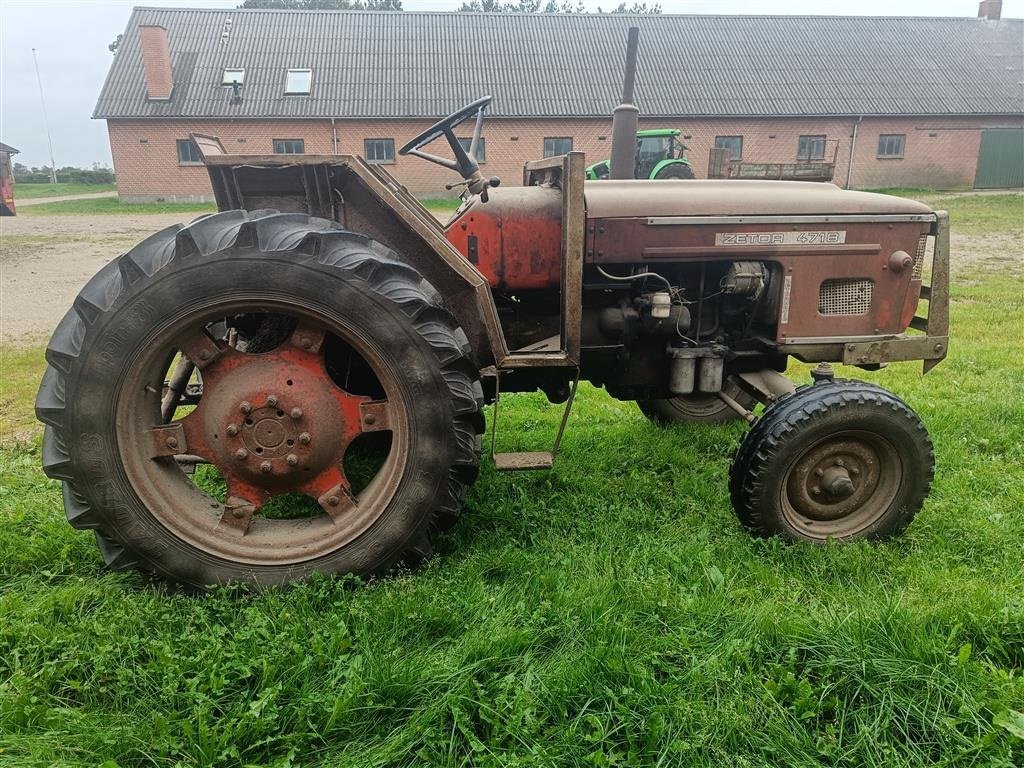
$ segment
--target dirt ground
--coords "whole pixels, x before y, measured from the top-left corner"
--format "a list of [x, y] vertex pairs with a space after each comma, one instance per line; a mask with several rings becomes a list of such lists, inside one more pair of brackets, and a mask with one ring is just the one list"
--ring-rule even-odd
[[[83, 284], [108, 261], [115, 258], [149, 235], [165, 227], [190, 220], [189, 214], [174, 213], [119, 216], [103, 215], [37, 215], [0, 219], [0, 342], [19, 346], [35, 344], [45, 340], [67, 310]], [[997, 263], [1024, 259], [1020, 241], [1011, 233], [1000, 232], [982, 236], [958, 235], [954, 230], [951, 240], [954, 265], [962, 267], [981, 261]]]

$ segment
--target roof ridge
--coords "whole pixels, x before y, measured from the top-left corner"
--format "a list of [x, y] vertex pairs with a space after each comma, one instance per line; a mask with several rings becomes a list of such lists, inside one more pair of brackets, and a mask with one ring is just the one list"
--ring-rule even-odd
[[982, 17], [964, 16], [863, 15], [843, 14], [704, 14], [671, 13], [647, 14], [599, 12], [569, 13], [557, 12], [514, 12], [435, 10], [384, 10], [348, 9], [298, 9], [225, 7], [151, 6], [141, 5], [132, 7], [132, 11], [152, 11], [161, 12], [270, 14], [326, 14], [379, 16], [383, 15], [406, 16], [472, 16], [550, 18], [578, 18], [583, 17], [617, 19], [661, 19], [665, 18], [726, 19], [833, 19], [877, 21], [882, 20], [898, 20], [966, 22], [977, 22], [1024, 21], [1024, 19], [1008, 18], [993, 21]]

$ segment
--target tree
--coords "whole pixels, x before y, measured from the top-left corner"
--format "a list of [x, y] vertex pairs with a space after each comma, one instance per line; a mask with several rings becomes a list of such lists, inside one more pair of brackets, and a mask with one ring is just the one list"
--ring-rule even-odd
[[402, 11], [402, 0], [245, 0], [238, 8], [259, 9], [290, 10], [353, 10], [376, 11]]
[[[571, 13], [580, 14], [588, 12], [581, 0], [574, 3], [570, 0], [518, 0], [465, 0], [457, 11], [464, 12], [522, 13]], [[630, 4], [623, 2], [606, 13], [599, 5], [595, 13], [630, 14], [661, 14], [661, 5], [656, 3], [649, 5], [645, 2], [634, 2]]]

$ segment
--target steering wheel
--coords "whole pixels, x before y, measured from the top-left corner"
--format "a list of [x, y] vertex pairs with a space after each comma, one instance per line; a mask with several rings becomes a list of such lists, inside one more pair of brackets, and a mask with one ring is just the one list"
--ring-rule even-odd
[[[497, 186], [500, 182], [497, 178], [483, 179], [475, 155], [479, 144], [482, 127], [483, 111], [492, 101], [492, 96], [484, 96], [439, 121], [412, 139], [399, 150], [399, 154], [416, 156], [457, 172], [465, 179], [468, 191], [481, 194], [486, 202], [486, 190], [488, 186]], [[465, 149], [455, 136], [454, 129], [475, 114], [476, 121], [469, 151]], [[443, 136], [447, 139], [455, 159], [451, 160], [425, 152], [420, 148]]]

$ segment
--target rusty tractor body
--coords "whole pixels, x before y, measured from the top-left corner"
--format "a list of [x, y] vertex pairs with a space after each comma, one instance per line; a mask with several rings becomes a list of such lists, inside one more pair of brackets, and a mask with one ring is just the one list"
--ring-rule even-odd
[[[232, 581], [275, 585], [322, 571], [373, 574], [429, 556], [435, 534], [453, 522], [480, 460], [484, 404], [492, 403], [490, 450], [498, 470], [546, 469], [553, 464], [580, 378], [630, 401], [658, 425], [745, 419], [753, 424], [732, 462], [729, 492], [742, 524], [755, 534], [812, 542], [884, 537], [901, 531], [924, 501], [934, 468], [931, 444], [917, 416], [899, 398], [874, 385], [835, 379], [831, 362], [874, 370], [894, 361], [923, 360], [925, 372], [947, 355], [949, 227], [946, 215], [914, 201], [805, 182], [586, 180], [582, 152], [525, 164], [521, 188], [485, 178], [452, 129], [473, 116], [479, 138], [485, 98], [441, 121], [401, 150], [460, 172], [465, 188], [459, 209], [444, 226], [383, 169], [354, 156], [231, 156], [214, 137], [194, 136], [205, 157], [220, 213], [155, 235], [96, 275], [55, 333], [36, 411], [47, 426], [44, 467], [65, 483], [65, 505], [73, 525], [95, 529], [105, 558], [113, 567], [136, 567], [196, 587]], [[498, 404], [503, 393], [540, 390], [565, 407], [554, 447], [523, 453], [497, 452]], [[813, 384], [797, 387], [783, 375], [790, 357], [816, 364]], [[438, 137], [448, 140], [454, 161], [421, 150]], [[308, 500], [304, 513], [278, 507], [297, 496]], [[635, 124], [613, 130], [633, 143]]]

